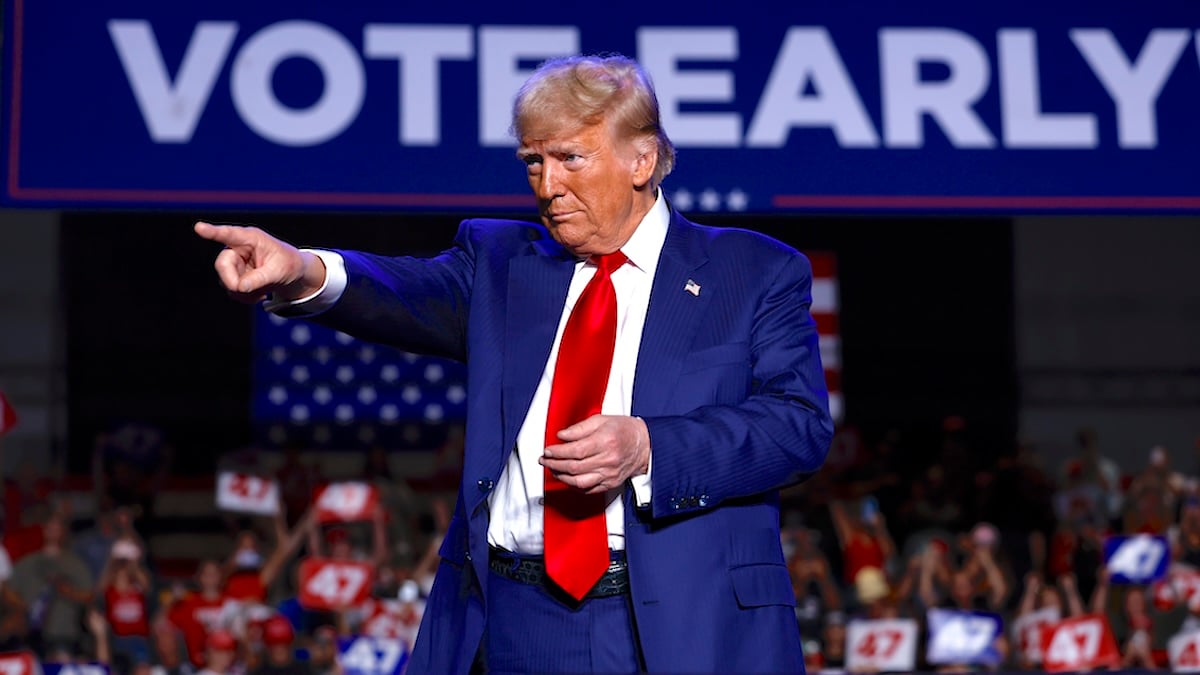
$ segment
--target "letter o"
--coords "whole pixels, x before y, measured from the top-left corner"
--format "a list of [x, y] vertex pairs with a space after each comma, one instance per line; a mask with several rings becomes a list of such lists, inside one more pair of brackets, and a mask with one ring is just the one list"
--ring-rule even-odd
[[[240, 50], [232, 66], [231, 92], [234, 105], [244, 122], [262, 137], [282, 145], [303, 146], [319, 144], [337, 136], [355, 119], [361, 108], [365, 90], [365, 76], [362, 64], [353, 46], [339, 33], [321, 24], [303, 21], [284, 21], [265, 28], [254, 35]], [[319, 67], [324, 81], [322, 93], [316, 102], [304, 109], [295, 109], [281, 103], [275, 95], [271, 80], [280, 62], [293, 57], [307, 58]]]

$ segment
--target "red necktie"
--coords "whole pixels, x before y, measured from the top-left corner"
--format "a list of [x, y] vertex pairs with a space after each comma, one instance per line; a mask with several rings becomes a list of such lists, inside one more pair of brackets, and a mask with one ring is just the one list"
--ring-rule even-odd
[[[557, 432], [600, 412], [610, 373], [616, 337], [617, 302], [610, 274], [626, 262], [627, 256], [618, 252], [590, 258], [598, 269], [581, 294], [568, 319], [560, 343], [551, 389], [545, 436], [545, 446], [560, 444]], [[604, 494], [588, 494], [561, 483], [547, 468], [544, 472], [544, 536], [546, 569], [550, 577], [572, 597], [581, 600], [607, 570], [609, 563]]]

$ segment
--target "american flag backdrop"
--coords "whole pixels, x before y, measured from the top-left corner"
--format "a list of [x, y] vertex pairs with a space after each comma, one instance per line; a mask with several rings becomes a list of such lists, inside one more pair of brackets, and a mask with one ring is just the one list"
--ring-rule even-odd
[[[409, 353], [360, 341], [346, 334], [299, 320], [287, 320], [259, 309], [254, 312], [253, 420], [263, 443], [274, 444], [292, 441], [331, 447], [360, 447], [378, 443], [393, 447], [431, 447], [439, 433], [428, 431], [466, 420], [466, 374], [464, 364]], [[843, 399], [840, 387], [840, 340], [838, 330], [838, 288], [834, 255], [820, 252], [808, 254], [814, 269], [812, 313], [818, 325], [821, 355], [829, 388], [831, 410], [836, 421], [842, 420]]]
[[264, 441], [278, 444], [286, 440], [335, 447], [358, 447], [379, 443], [392, 447], [430, 447], [430, 428], [465, 421], [466, 399], [466, 366], [456, 362], [412, 354], [358, 340], [346, 334], [300, 320], [287, 320], [259, 309], [255, 311], [253, 419]]
[[840, 296], [835, 255], [828, 252], [806, 252], [813, 267], [812, 301], [811, 312], [817, 324], [820, 343], [820, 352], [829, 394], [829, 405], [835, 424], [843, 420], [845, 403], [841, 385], [841, 340], [839, 322]]

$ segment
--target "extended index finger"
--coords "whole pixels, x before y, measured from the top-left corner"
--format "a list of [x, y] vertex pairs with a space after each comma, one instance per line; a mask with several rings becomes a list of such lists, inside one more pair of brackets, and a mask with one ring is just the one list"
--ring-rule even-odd
[[215, 225], [199, 220], [194, 226], [194, 232], [203, 238], [221, 243], [230, 246], [248, 245], [253, 243], [253, 236], [248, 228], [239, 226]]

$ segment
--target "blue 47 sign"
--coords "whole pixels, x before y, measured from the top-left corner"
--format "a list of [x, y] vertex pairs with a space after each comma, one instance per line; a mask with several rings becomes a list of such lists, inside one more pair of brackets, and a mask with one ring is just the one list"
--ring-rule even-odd
[[943, 664], [996, 665], [1002, 661], [1002, 656], [996, 646], [996, 640], [1003, 632], [1003, 623], [1001, 617], [993, 613], [939, 609], [931, 609], [927, 611], [928, 641], [926, 658], [932, 664]]
[[1105, 566], [1110, 576], [1110, 581], [1115, 584], [1149, 584], [1166, 576], [1170, 562], [1169, 546], [1166, 537], [1160, 535], [1139, 534], [1107, 537], [1104, 547]]
[[401, 640], [369, 637], [354, 637], [339, 640], [339, 661], [344, 675], [402, 675], [408, 660], [409, 652], [405, 643]]

